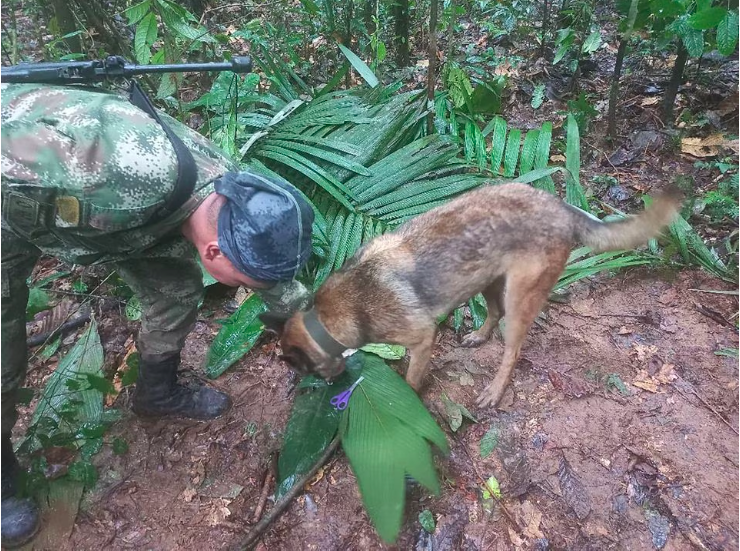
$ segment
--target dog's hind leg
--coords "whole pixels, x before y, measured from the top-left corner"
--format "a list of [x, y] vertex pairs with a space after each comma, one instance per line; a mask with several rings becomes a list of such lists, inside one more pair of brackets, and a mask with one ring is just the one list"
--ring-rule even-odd
[[475, 347], [489, 340], [493, 331], [497, 326], [499, 321], [504, 315], [505, 311], [504, 296], [505, 278], [503, 276], [498, 278], [490, 285], [482, 291], [483, 296], [486, 302], [488, 313], [486, 320], [483, 325], [477, 330], [470, 333], [463, 338], [461, 342], [461, 346], [466, 347]]
[[496, 405], [503, 395], [510, 380], [524, 340], [531, 325], [543, 307], [567, 260], [567, 250], [562, 254], [550, 252], [549, 258], [546, 254], [536, 260], [528, 258], [516, 269], [511, 270], [507, 275], [507, 287], [504, 301], [506, 313], [504, 336], [505, 346], [502, 362], [494, 379], [480, 394], [477, 401], [479, 406]]
[[428, 371], [433, 347], [436, 334], [436, 325], [430, 329], [420, 332], [420, 339], [415, 345], [409, 345], [410, 351], [410, 361], [406, 376], [406, 380], [411, 387], [418, 392], [421, 387], [424, 377]]

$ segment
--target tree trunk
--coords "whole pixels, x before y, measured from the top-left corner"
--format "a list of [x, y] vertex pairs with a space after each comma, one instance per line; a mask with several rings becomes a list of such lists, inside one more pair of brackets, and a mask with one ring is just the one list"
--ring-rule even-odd
[[[74, 32], [78, 30], [76, 24], [75, 17], [69, 2], [62, 0], [52, 0], [51, 2], [54, 14], [60, 31], [63, 36]], [[82, 46], [80, 36], [78, 35], [64, 39], [65, 44], [71, 53], [78, 53], [82, 52]]]
[[638, 0], [631, 0], [630, 7], [628, 13], [626, 28], [620, 39], [612, 80], [609, 99], [608, 116], [608, 127], [607, 136], [612, 138], [616, 136], [616, 106], [618, 101], [619, 89], [619, 84], [623, 63], [630, 37], [634, 28], [634, 24], [637, 16]]
[[689, 55], [681, 40], [679, 40], [677, 56], [672, 72], [670, 80], [665, 92], [663, 107], [663, 121], [666, 127], [673, 127], [673, 114], [674, 104], [678, 89], [683, 80], [684, 69], [688, 60]]
[[540, 58], [544, 57], [546, 48], [546, 39], [549, 27], [549, 20], [550, 16], [549, 12], [550, 4], [551, 0], [543, 0], [543, 11], [541, 31], [541, 42], [539, 54]]
[[373, 18], [376, 12], [377, 0], [366, 0], [364, 5], [363, 14], [363, 18], [365, 27], [368, 35], [372, 35], [376, 30], [375, 24]]
[[394, 40], [396, 55], [396, 64], [400, 67], [404, 67], [408, 66], [410, 62], [409, 47], [409, 0], [395, 0], [393, 5], [394, 25]]
[[613, 139], [616, 135], [616, 106], [618, 101], [619, 85], [623, 63], [627, 47], [627, 41], [623, 37], [620, 41], [617, 54], [615, 66], [613, 74], [609, 98], [608, 117], [608, 126], [607, 135]]
[[[439, 0], [431, 0], [429, 27], [429, 58], [427, 84], [427, 91], [428, 101], [431, 106], [434, 105], [436, 72], [437, 49], [437, 36], [436, 31], [438, 15], [438, 6]], [[435, 111], [433, 107], [427, 115], [427, 133], [432, 134], [434, 130], [434, 125]]]
[[454, 50], [454, 40], [455, 18], [455, 7], [454, 0], [450, 0], [450, 23], [448, 29], [448, 37], [447, 52], [445, 61], [448, 63], [452, 61]]

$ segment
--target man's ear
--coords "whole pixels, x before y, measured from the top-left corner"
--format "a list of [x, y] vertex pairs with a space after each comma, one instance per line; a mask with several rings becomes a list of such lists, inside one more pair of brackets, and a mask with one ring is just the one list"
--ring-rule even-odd
[[204, 249], [203, 255], [205, 259], [210, 261], [213, 260], [222, 254], [222, 253], [218, 244], [218, 241], [212, 241], [207, 243]]
[[290, 317], [289, 315], [276, 313], [269, 311], [262, 313], [258, 316], [265, 326], [265, 330], [279, 336], [282, 334], [285, 324]]

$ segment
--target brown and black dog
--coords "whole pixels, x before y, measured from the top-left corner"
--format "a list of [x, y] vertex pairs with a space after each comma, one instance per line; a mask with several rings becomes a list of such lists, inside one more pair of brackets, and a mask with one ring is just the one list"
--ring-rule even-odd
[[488, 316], [483, 326], [463, 339], [462, 346], [475, 346], [487, 341], [503, 315], [505, 320], [503, 359], [495, 378], [478, 397], [479, 406], [496, 405], [509, 382], [525, 336], [563, 270], [573, 246], [580, 242], [596, 252], [635, 248], [657, 235], [673, 218], [682, 204], [678, 193], [659, 194], [648, 209], [636, 216], [606, 223], [570, 206], [551, 194], [520, 183], [484, 186], [431, 210], [363, 246], [341, 270], [331, 275], [316, 293], [312, 310], [299, 312], [288, 320], [262, 316], [267, 327], [280, 333], [284, 359], [297, 371], [332, 378], [344, 370], [343, 351], [370, 343], [396, 343], [410, 348], [410, 362], [405, 380], [418, 391], [428, 368], [437, 329], [436, 320], [481, 291], [488, 306]]

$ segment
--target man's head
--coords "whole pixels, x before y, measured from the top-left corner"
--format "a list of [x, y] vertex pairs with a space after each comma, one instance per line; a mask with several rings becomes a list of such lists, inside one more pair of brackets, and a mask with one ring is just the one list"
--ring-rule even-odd
[[196, 246], [205, 269], [221, 283], [232, 286], [244, 285], [253, 288], [268, 288], [279, 282], [291, 280], [306, 263], [311, 253], [311, 230], [314, 214], [310, 205], [297, 190], [285, 181], [247, 172], [225, 174], [215, 182], [215, 193], [203, 203], [190, 223], [192, 229], [186, 234]]

